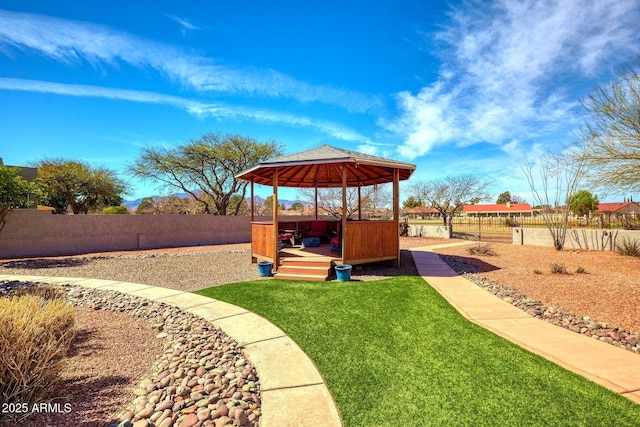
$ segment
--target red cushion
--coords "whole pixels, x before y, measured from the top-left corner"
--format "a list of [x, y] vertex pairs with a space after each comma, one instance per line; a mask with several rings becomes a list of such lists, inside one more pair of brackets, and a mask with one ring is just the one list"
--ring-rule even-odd
[[281, 234], [279, 235], [279, 239], [291, 239], [293, 236], [293, 234], [289, 233], [284, 233], [286, 234]]
[[326, 228], [327, 224], [327, 221], [312, 221], [311, 226], [311, 231], [316, 232], [324, 232]]

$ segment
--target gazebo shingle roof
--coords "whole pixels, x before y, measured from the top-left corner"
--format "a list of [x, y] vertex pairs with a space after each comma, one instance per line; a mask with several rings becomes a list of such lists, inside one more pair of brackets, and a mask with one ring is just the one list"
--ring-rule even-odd
[[345, 164], [347, 171], [347, 187], [365, 186], [393, 182], [393, 170], [398, 169], [400, 173], [400, 180], [406, 180], [411, 176], [416, 167], [415, 165], [386, 158], [339, 148], [327, 145], [319, 147], [293, 154], [267, 160], [252, 168], [237, 175], [238, 178], [264, 185], [272, 185], [274, 170], [278, 169], [278, 185], [288, 187], [312, 187], [325, 188], [342, 186], [341, 164]]

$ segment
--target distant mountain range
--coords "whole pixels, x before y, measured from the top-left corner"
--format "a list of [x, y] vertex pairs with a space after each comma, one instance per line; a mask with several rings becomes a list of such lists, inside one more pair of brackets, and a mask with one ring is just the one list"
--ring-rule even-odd
[[[132, 200], [123, 200], [122, 205], [127, 207], [130, 210], [135, 210], [140, 204], [145, 197]], [[149, 196], [154, 200], [165, 197], [176, 196], [180, 198], [190, 198], [191, 196], [187, 193], [177, 193], [167, 196], [158, 196], [160, 195]], [[294, 200], [279, 199], [279, 203], [283, 204], [287, 210], [295, 203], [300, 201]], [[265, 199], [259, 196], [255, 196], [256, 203], [260, 204], [264, 203]], [[248, 197], [247, 200], [248, 203]]]

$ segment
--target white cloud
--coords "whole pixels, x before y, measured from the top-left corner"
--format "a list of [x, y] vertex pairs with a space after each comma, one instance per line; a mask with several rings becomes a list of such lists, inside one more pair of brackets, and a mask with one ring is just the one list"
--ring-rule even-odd
[[170, 105], [184, 110], [198, 117], [233, 118], [247, 119], [258, 122], [280, 123], [290, 126], [311, 128], [318, 132], [343, 141], [367, 144], [375, 144], [369, 138], [346, 126], [333, 122], [315, 119], [283, 112], [234, 106], [221, 103], [206, 103], [152, 92], [117, 89], [86, 85], [75, 85], [41, 81], [7, 78], [0, 77], [0, 90], [7, 90], [24, 91], [81, 97], [93, 97], [124, 100], [133, 102]]
[[181, 18], [168, 14], [165, 15], [165, 16], [175, 22], [181, 27], [183, 35], [184, 35], [189, 31], [194, 31], [201, 30], [201, 28], [193, 24], [186, 19]]
[[139, 37], [98, 24], [67, 20], [40, 15], [0, 10], [0, 51], [10, 55], [12, 49], [34, 52], [67, 64], [76, 64], [87, 61], [97, 66], [104, 64], [115, 66], [120, 61], [136, 67], [154, 69], [166, 75], [172, 80], [201, 92], [217, 92], [290, 98], [305, 102], [317, 102], [338, 106], [352, 112], [365, 112], [380, 105], [380, 101], [374, 97], [343, 89], [307, 84], [274, 70], [239, 69], [224, 65], [209, 58], [168, 45]]
[[433, 37], [440, 46], [443, 62], [438, 80], [414, 94], [402, 92], [397, 96], [399, 115], [395, 120], [382, 123], [383, 127], [401, 136], [403, 140], [398, 152], [410, 158], [423, 155], [437, 145], [453, 143], [463, 146], [484, 142], [499, 144], [508, 143], [514, 138], [525, 140], [574, 125], [577, 98], [574, 91], [584, 78], [592, 78], [620, 63], [639, 48], [640, 22], [640, 9], [637, 2], [621, 0], [598, 1], [582, 0], [541, 1], [535, 0], [522, 1], [502, 0], [488, 6], [485, 2], [470, 1], [451, 13], [448, 25]]

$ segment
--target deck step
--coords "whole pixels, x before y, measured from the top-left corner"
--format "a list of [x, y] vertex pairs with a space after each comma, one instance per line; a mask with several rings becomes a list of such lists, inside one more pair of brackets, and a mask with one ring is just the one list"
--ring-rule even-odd
[[281, 258], [282, 263], [279, 267], [274, 277], [279, 279], [294, 280], [327, 281], [330, 275], [332, 267], [332, 260], [328, 258], [314, 257], [300, 258]]
[[329, 277], [326, 275], [321, 275], [299, 274], [288, 274], [276, 273], [273, 278], [280, 279], [289, 280], [312, 281], [326, 281]]
[[318, 266], [296, 265], [288, 265], [282, 264], [278, 270], [278, 273], [284, 274], [295, 275], [305, 274], [314, 275], [324, 275], [325, 278], [330, 274], [331, 266]]

